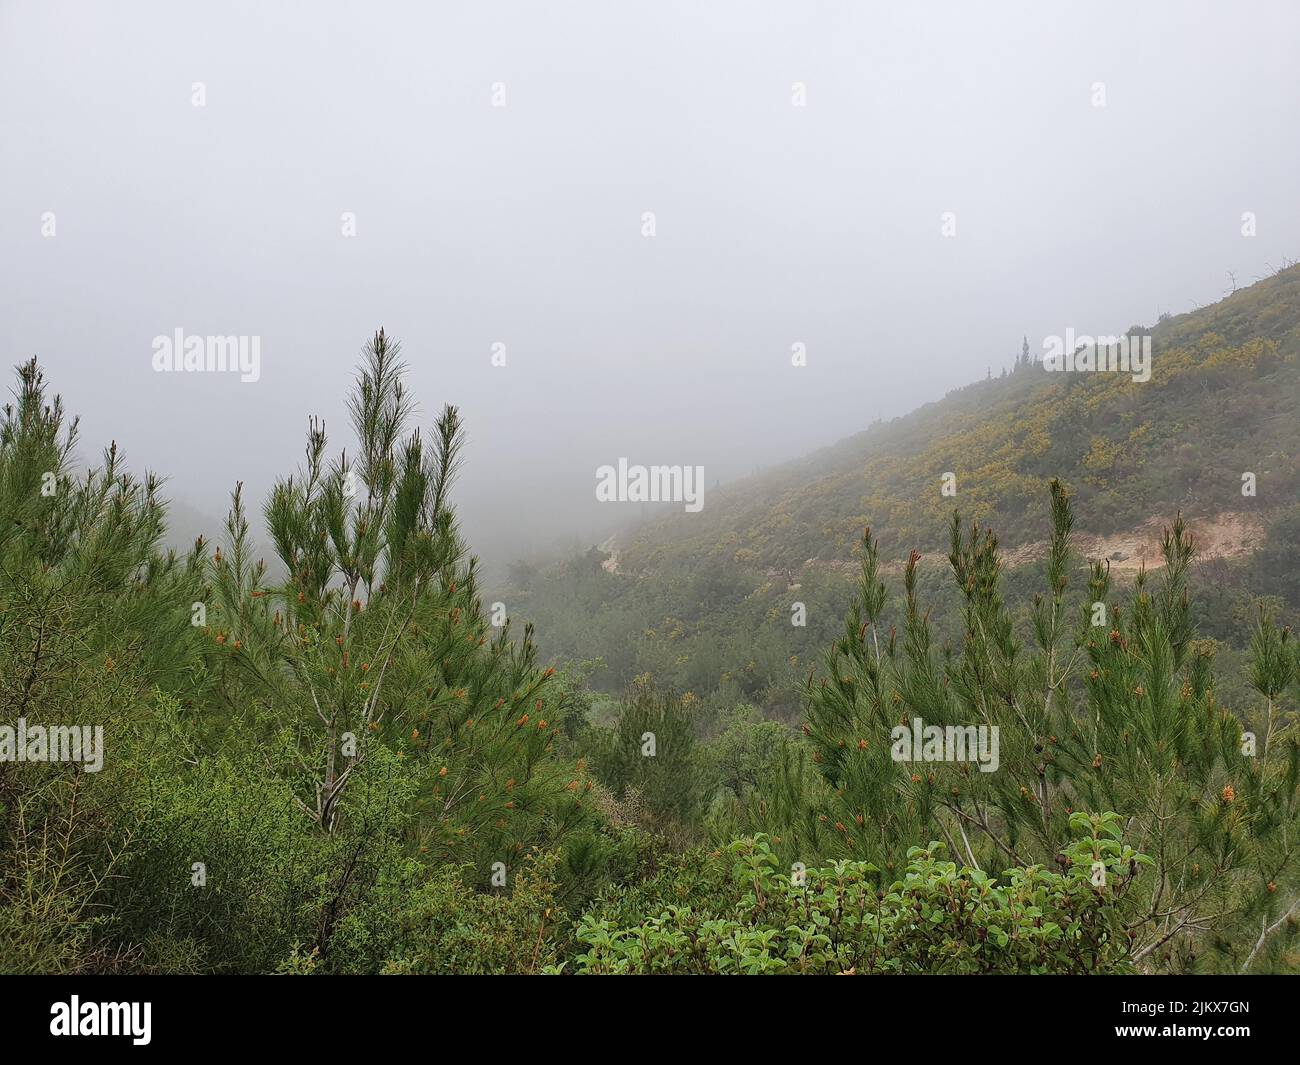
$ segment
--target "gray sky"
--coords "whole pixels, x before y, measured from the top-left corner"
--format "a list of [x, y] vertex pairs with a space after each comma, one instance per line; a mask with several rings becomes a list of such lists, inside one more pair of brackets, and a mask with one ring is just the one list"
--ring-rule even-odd
[[[595, 467], [618, 461], [704, 465], [709, 485], [800, 454], [926, 402], [1013, 360], [1023, 335], [1114, 332], [1211, 301], [1300, 252], [1300, 5], [1289, 2], [1153, 3], [410, 3], [0, 3], [0, 353], [10, 365], [36, 353], [82, 424], [88, 450], [116, 438], [134, 462], [169, 476], [173, 494], [218, 515], [239, 478], [256, 500], [300, 459], [308, 413], [325, 415], [336, 444], [350, 443], [342, 401], [362, 344], [379, 324], [402, 341], [426, 425], [444, 401], [461, 405], [472, 439], [457, 499], [474, 546], [493, 563], [567, 532], [592, 542], [598, 527], [628, 515], [594, 502]], [[261, 380], [152, 371], [152, 339], [182, 327], [186, 333], [260, 336]], [[808, 366], [791, 367], [793, 343], [807, 344]], [[493, 342], [506, 344], [507, 366], [489, 364]], [[341, 235], [342, 212], [356, 214], [356, 237]], [[1257, 215], [1257, 237], [1241, 236], [1245, 211]], [[941, 235], [943, 212], [956, 213], [956, 237]], [[806, 84], [806, 107], [792, 107], [792, 83]], [[645, 211], [655, 212], [656, 236], [641, 236]], [[506, 107], [492, 107], [493, 83], [504, 83]], [[192, 106], [192, 83], [204, 83], [206, 106]], [[54, 212], [56, 236], [42, 236], [44, 213]]]

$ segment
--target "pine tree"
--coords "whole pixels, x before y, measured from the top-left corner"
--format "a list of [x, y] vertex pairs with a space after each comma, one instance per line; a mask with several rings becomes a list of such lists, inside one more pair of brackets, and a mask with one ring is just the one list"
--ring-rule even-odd
[[[198, 594], [201, 566], [197, 551], [184, 560], [159, 548], [165, 508], [157, 476], [133, 477], [115, 443], [104, 451], [102, 463], [83, 472], [74, 469], [78, 422], [66, 417], [61, 397], [48, 395], [44, 375], [33, 358], [18, 368], [18, 386], [0, 421], [0, 724], [13, 732], [22, 721], [31, 736], [41, 729], [50, 743], [35, 761], [20, 760], [11, 748], [0, 761], [0, 972], [79, 972], [111, 963], [111, 953], [94, 936], [106, 889], [116, 880], [121, 852], [121, 789], [113, 772], [136, 732], [146, 726], [158, 687], [191, 695], [198, 636], [189, 627], [189, 605]], [[55, 751], [51, 735], [73, 729], [81, 733], [79, 746]], [[84, 729], [102, 731], [97, 756], [86, 746]]]
[[456, 408], [447, 406], [435, 423], [431, 447], [408, 425], [413, 415], [398, 346], [380, 329], [368, 345], [349, 407], [358, 449], [328, 464], [325, 425], [310, 421], [304, 468], [276, 484], [265, 506], [266, 527], [285, 578], [268, 584], [264, 565], [252, 561], [240, 488], [234, 490], [225, 554], [219, 548], [211, 563], [213, 610], [209, 616], [213, 653], [223, 659], [224, 699], [230, 710], [255, 719], [267, 742], [284, 755], [281, 769], [292, 782], [302, 810], [327, 833], [339, 831], [348, 788], [356, 778], [398, 758], [416, 778], [415, 832], [422, 850], [432, 856], [469, 855], [484, 868], [494, 862], [510, 863], [532, 845], [583, 817], [579, 798], [586, 785], [551, 756], [561, 708], [550, 670], [539, 671], [530, 626], [516, 645], [506, 624], [491, 634], [478, 597], [476, 564], [459, 536], [450, 497], [465, 434]]
[[[1083, 811], [1120, 813], [1124, 842], [1156, 861], [1149, 871], [1125, 857], [1118, 843], [1096, 855], [1106, 865], [1108, 889], [1127, 895], [1133, 960], [1147, 967], [1192, 968], [1198, 956], [1215, 953], [1221, 966], [1250, 965], [1249, 945], [1296, 902], [1300, 789], [1300, 744], [1277, 710], [1295, 676], [1290, 639], [1264, 619], [1256, 635], [1252, 682], [1266, 703], [1259, 749], [1239, 718], [1215, 700], [1211, 647], [1194, 639], [1186, 577], [1194, 549], [1181, 518], [1165, 534], [1160, 575], [1139, 574], [1128, 605], [1115, 601], [1106, 565], [1093, 563], [1085, 593], [1071, 595], [1073, 511], [1063, 488], [1052, 483], [1052, 530], [1043, 591], [1034, 601], [1027, 649], [999, 590], [1001, 564], [996, 536], [953, 519], [949, 562], [963, 601], [964, 634], [957, 650], [938, 649], [916, 588], [920, 556], [914, 552], [905, 570], [902, 631], [888, 625], [876, 540], [864, 534], [861, 583], [842, 636], [828, 654], [825, 679], [808, 683], [806, 731], [826, 785], [817, 838], [800, 844], [878, 861], [887, 870], [901, 869], [907, 847], [938, 838], [974, 868], [1063, 864], [1073, 822]], [[987, 774], [970, 762], [894, 760], [890, 732], [917, 717], [927, 725], [996, 727], [1000, 736], [1000, 765]]]
[[613, 728], [598, 737], [594, 757], [596, 773], [618, 799], [623, 799], [632, 789], [652, 814], [676, 826], [689, 826], [698, 819], [705, 796], [703, 774], [696, 755], [695, 724], [688, 710], [692, 700], [658, 692], [646, 677], [636, 682], [623, 703]]

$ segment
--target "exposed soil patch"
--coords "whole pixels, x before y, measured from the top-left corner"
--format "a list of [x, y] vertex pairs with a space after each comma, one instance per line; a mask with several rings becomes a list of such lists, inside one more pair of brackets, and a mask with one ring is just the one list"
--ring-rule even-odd
[[[1073, 535], [1073, 547], [1077, 556], [1090, 560], [1109, 560], [1111, 573], [1134, 574], [1142, 567], [1151, 570], [1164, 566], [1161, 547], [1164, 530], [1173, 524], [1173, 517], [1155, 516], [1133, 530], [1105, 535], [1077, 532]], [[1222, 512], [1210, 518], [1188, 519], [1187, 524], [1199, 561], [1218, 559], [1232, 560], [1249, 555], [1264, 545], [1268, 519], [1256, 512]], [[1002, 550], [1003, 565], [1009, 569], [1040, 562], [1047, 556], [1049, 541], [1039, 540]], [[857, 560], [810, 560], [804, 566], [856, 572], [860, 564]], [[905, 559], [882, 562], [880, 569], [883, 574], [899, 574], [905, 569]], [[946, 549], [924, 553], [946, 557]]]
[[[1077, 553], [1091, 560], [1109, 560], [1111, 572], [1135, 573], [1144, 566], [1149, 570], [1163, 566], [1161, 544], [1164, 530], [1172, 525], [1174, 518], [1152, 517], [1135, 529], [1102, 536], [1076, 532], [1074, 546]], [[1256, 512], [1223, 512], [1210, 518], [1188, 520], [1187, 525], [1199, 560], [1240, 558], [1252, 553], [1263, 544], [1267, 530], [1267, 521]], [[1035, 541], [1004, 552], [1004, 564], [1010, 568], [1045, 559], [1049, 545], [1047, 541]]]

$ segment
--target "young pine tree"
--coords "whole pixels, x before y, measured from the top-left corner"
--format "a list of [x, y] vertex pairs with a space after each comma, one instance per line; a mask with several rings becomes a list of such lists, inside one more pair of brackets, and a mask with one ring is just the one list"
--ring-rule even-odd
[[349, 407], [358, 450], [329, 463], [324, 424], [310, 422], [304, 468], [276, 484], [265, 507], [266, 527], [284, 576], [269, 583], [263, 565], [252, 562], [242, 495], [237, 487], [228, 524], [228, 548], [211, 559], [210, 634], [228, 708], [255, 722], [305, 814], [325, 832], [337, 832], [344, 817], [346, 793], [381, 748], [394, 754], [416, 781], [410, 833], [424, 855], [475, 861], [483, 873], [497, 861], [509, 867], [532, 845], [553, 837], [582, 816], [581, 790], [553, 755], [560, 696], [547, 671], [539, 671], [530, 630], [516, 646], [506, 624], [493, 634], [478, 600], [475, 559], [468, 557], [449, 501], [464, 438], [458, 411], [449, 405], [437, 419], [430, 443], [409, 426], [414, 410], [405, 389], [398, 345], [380, 329], [366, 348]]
[[[1116, 811], [1125, 845], [1111, 840], [1093, 857], [1106, 867], [1097, 890], [1124, 894], [1133, 960], [1145, 968], [1249, 968], [1300, 897], [1297, 859], [1300, 746], [1279, 709], [1294, 675], [1289, 639], [1264, 622], [1255, 640], [1252, 680], [1265, 703], [1261, 737], [1244, 730], [1241, 715], [1217, 704], [1209, 648], [1194, 639], [1186, 580], [1194, 549], [1181, 518], [1166, 532], [1159, 575], [1139, 573], [1127, 604], [1116, 601], [1106, 566], [1094, 562], [1084, 594], [1071, 593], [1073, 511], [1065, 491], [1054, 482], [1045, 590], [1033, 602], [1026, 644], [1000, 592], [1001, 561], [995, 535], [953, 520], [949, 561], [962, 598], [963, 632], [959, 648], [938, 649], [916, 590], [920, 556], [913, 553], [904, 573], [905, 604], [901, 632], [885, 620], [887, 596], [879, 575], [877, 543], [865, 534], [860, 588], [841, 637], [828, 654], [825, 679], [808, 683], [806, 731], [826, 787], [815, 836], [801, 845], [876, 861], [889, 873], [902, 868], [907, 848], [937, 838], [970, 867], [990, 870], [1034, 864], [1068, 867], [1072, 817], [1083, 811]], [[926, 726], [980, 726], [999, 730], [997, 771], [985, 772], [973, 761], [898, 761], [891, 752], [892, 729], [920, 718]], [[1154, 859], [1149, 870], [1133, 859], [1129, 847]]]

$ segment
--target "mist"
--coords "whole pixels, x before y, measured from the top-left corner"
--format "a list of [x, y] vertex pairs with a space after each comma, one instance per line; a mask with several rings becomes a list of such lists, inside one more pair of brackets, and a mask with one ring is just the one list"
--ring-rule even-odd
[[[596, 469], [620, 461], [703, 466], [706, 487], [806, 453], [1010, 365], [1022, 343], [1065, 332], [1114, 333], [1213, 301], [1297, 254], [1300, 105], [1294, 62], [1300, 9], [1290, 4], [938, 4], [654, 3], [635, 4], [345, 4], [3, 3], [0, 9], [0, 348], [10, 366], [35, 355], [81, 425], [84, 460], [115, 439], [135, 467], [166, 475], [172, 498], [219, 518], [237, 480], [255, 502], [299, 463], [309, 414], [325, 418], [334, 449], [353, 445], [344, 402], [363, 346], [379, 326], [400, 340], [426, 432], [444, 403], [459, 405], [470, 437], [455, 497], [469, 542], [491, 567], [562, 542], [594, 543], [639, 509], [597, 502]], [[189, 335], [259, 337], [260, 374], [155, 372], [154, 339], [180, 330]]]

